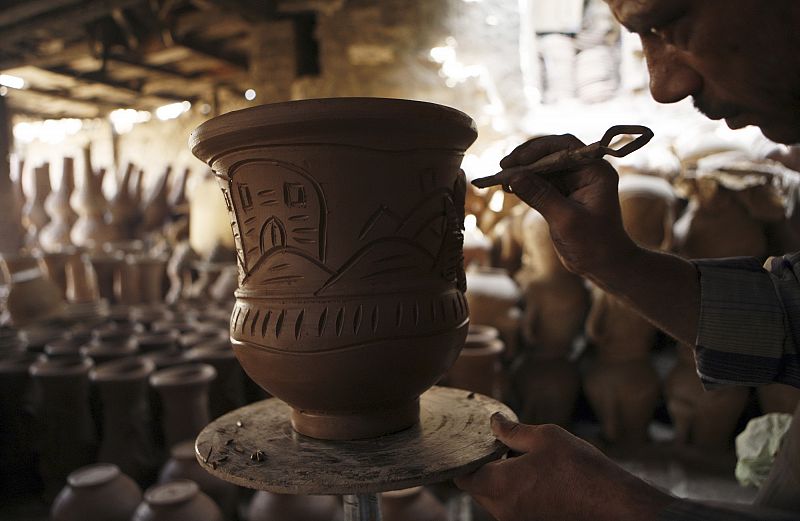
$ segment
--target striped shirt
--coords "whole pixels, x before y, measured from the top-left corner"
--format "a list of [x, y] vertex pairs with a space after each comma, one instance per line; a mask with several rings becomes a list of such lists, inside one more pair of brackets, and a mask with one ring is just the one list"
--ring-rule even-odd
[[[706, 388], [730, 385], [756, 386], [777, 382], [800, 388], [800, 357], [797, 350], [800, 345], [800, 252], [768, 259], [763, 267], [753, 258], [710, 259], [692, 261], [699, 271], [701, 291], [701, 305], [695, 353], [698, 373]], [[660, 513], [659, 521], [739, 521], [800, 520], [800, 477], [800, 405], [793, 417], [793, 424], [776, 459], [775, 465], [754, 506], [713, 506], [686, 500], [677, 500]], [[779, 512], [762, 509], [770, 506], [782, 508]]]

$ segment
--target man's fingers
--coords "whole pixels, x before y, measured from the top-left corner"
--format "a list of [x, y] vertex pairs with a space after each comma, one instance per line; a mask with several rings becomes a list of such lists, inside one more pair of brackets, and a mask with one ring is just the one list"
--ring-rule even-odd
[[515, 195], [516, 195], [527, 204], [541, 213], [548, 222], [558, 218], [558, 215], [568, 211], [570, 203], [567, 199], [551, 182], [536, 174], [528, 174], [522, 173], [515, 177], [509, 184]]
[[472, 473], [457, 477], [453, 480], [455, 485], [462, 490], [472, 495], [476, 495], [492, 497], [498, 487], [498, 479], [502, 477], [502, 472], [498, 472], [498, 466], [503, 464], [503, 461], [496, 461], [487, 464]]
[[509, 168], [514, 166], [530, 164], [546, 156], [559, 151], [567, 149], [572, 149], [584, 146], [584, 143], [571, 134], [563, 135], [551, 135], [534, 138], [518, 146], [499, 163], [502, 168]]

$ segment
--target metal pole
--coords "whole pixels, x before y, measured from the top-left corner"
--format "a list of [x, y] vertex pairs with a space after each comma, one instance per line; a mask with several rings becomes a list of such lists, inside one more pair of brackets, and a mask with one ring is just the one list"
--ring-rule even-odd
[[472, 521], [472, 506], [470, 496], [465, 493], [459, 491], [450, 497], [447, 501], [446, 505], [449, 521]]
[[344, 514], [344, 521], [381, 521], [380, 507], [377, 494], [371, 494], [343, 495]]

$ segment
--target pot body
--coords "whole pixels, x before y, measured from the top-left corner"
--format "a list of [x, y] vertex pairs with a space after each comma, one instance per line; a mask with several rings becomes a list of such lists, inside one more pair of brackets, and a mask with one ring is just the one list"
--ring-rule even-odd
[[275, 104], [226, 114], [201, 126], [192, 136], [193, 153], [210, 164], [218, 177], [231, 218], [238, 255], [239, 287], [229, 329], [236, 354], [245, 371], [263, 388], [292, 406], [294, 429], [309, 436], [326, 439], [356, 439], [382, 435], [407, 428], [418, 420], [418, 398], [452, 365], [466, 336], [468, 320], [462, 252], [465, 179], [459, 168], [464, 151], [476, 136], [471, 119], [455, 110], [427, 103], [369, 98], [339, 98]]
[[83, 467], [70, 474], [67, 485], [61, 491], [54, 501], [51, 510], [51, 520], [56, 521], [129, 521], [142, 499], [142, 491], [133, 479], [123, 473], [115, 466], [110, 464], [101, 463]]

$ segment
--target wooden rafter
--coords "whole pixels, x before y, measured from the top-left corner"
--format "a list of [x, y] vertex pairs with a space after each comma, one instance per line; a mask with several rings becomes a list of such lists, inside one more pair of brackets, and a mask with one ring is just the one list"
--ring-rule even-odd
[[27, 19], [6, 27], [0, 32], [0, 47], [9, 46], [32, 35], [39, 31], [45, 30], [51, 34], [58, 34], [68, 32], [73, 32], [84, 24], [110, 14], [115, 9], [123, 9], [140, 3], [144, 0], [91, 0], [90, 2], [73, 5], [60, 9], [49, 10], [35, 18]]

